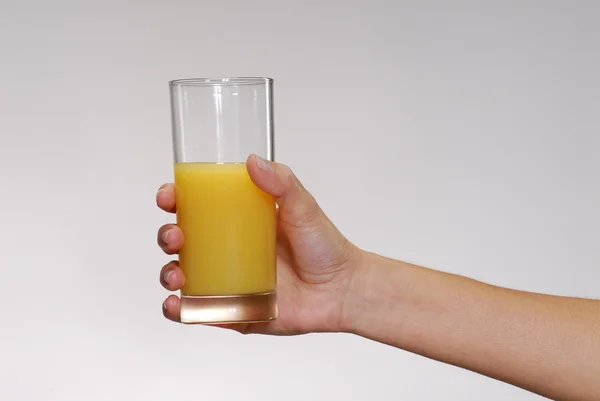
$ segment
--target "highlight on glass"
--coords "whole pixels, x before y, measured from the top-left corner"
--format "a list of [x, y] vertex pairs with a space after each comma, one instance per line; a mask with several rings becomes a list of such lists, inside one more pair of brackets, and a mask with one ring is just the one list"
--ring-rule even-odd
[[185, 275], [185, 284], [181, 291], [181, 323], [221, 323], [270, 321], [277, 318], [276, 291], [276, 207], [273, 198], [255, 185], [248, 174], [245, 163], [249, 155], [255, 154], [269, 160], [274, 158], [273, 105], [273, 80], [269, 78], [201, 78], [174, 80], [169, 83], [171, 104], [177, 222], [184, 234], [184, 244], [179, 254], [179, 264]]

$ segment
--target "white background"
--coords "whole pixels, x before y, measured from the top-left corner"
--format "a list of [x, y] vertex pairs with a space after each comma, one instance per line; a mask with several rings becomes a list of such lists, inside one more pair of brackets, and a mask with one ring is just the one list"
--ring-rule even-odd
[[600, 297], [600, 139], [600, 3], [593, 1], [311, 1], [16, 1], [0, 1], [0, 165], [2, 173], [0, 392], [1, 400], [373, 400], [535, 400], [541, 398], [481, 376], [350, 335], [314, 335], [281, 338], [250, 336], [203, 327], [183, 327], [162, 319], [161, 304], [167, 293], [158, 285], [158, 269], [169, 260], [155, 245], [156, 229], [173, 218], [155, 208], [155, 190], [173, 177], [167, 80], [200, 76], [270, 76], [276, 79], [276, 147], [278, 160], [291, 166], [346, 235], [360, 246], [392, 257], [510, 287], [572, 296]]

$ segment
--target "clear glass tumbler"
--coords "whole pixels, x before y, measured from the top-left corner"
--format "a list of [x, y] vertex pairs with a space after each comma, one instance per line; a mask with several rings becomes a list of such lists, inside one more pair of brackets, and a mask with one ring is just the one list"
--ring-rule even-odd
[[276, 293], [276, 206], [272, 197], [258, 188], [249, 177], [246, 166], [246, 159], [251, 153], [273, 161], [273, 80], [268, 78], [199, 78], [170, 81], [177, 221], [184, 234], [184, 244], [179, 254], [179, 263], [185, 274], [185, 284], [181, 291], [181, 322], [186, 323], [216, 323], [269, 321], [277, 318]]

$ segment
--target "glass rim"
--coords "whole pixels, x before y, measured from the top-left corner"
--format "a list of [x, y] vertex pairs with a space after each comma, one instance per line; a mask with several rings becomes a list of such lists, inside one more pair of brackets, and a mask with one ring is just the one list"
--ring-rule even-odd
[[249, 85], [258, 85], [270, 83], [271, 85], [274, 79], [266, 77], [207, 77], [205, 78], [191, 78], [177, 79], [169, 81], [169, 86], [226, 86]]

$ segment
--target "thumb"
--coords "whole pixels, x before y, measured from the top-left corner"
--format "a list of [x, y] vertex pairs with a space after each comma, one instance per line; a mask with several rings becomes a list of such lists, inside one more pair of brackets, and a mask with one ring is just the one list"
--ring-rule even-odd
[[320, 266], [319, 272], [304, 270], [297, 271], [303, 280], [315, 283], [323, 280], [323, 273], [334, 273], [349, 260], [355, 248], [338, 230], [323, 212], [312, 195], [304, 188], [288, 166], [265, 160], [255, 155], [251, 155], [247, 161], [247, 169], [252, 180], [262, 190], [272, 195], [279, 206], [279, 218], [290, 230], [286, 230], [286, 235], [292, 246], [295, 258], [299, 266], [310, 267]]
[[250, 176], [254, 183], [262, 190], [272, 195], [280, 208], [280, 217], [287, 223], [297, 227], [302, 227], [312, 225], [318, 225], [325, 222], [326, 218], [314, 198], [302, 185], [289, 167], [283, 164], [272, 162], [255, 155], [251, 155], [247, 161], [247, 169]]

